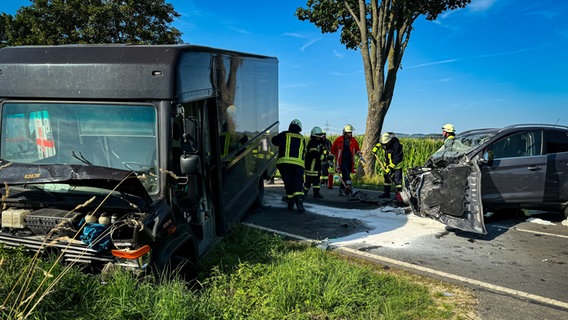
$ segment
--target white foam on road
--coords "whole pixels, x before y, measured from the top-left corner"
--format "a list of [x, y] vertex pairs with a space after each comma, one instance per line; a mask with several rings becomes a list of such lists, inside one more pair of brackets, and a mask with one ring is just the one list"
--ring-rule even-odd
[[[445, 231], [445, 226], [441, 223], [433, 219], [420, 217], [412, 214], [405, 214], [404, 209], [387, 206], [369, 210], [336, 208], [310, 203], [304, 203], [307, 213], [347, 219], [355, 219], [364, 223], [370, 230], [335, 239], [328, 239], [329, 243], [336, 245], [344, 246], [352, 244], [379, 245], [385, 247], [394, 247], [407, 246], [412, 244], [414, 240], [427, 235], [432, 235]], [[270, 205], [276, 207], [284, 207], [287, 205], [278, 197], [266, 195], [265, 202]]]
[[[428, 236], [436, 235], [446, 232], [445, 225], [433, 219], [405, 213], [404, 209], [390, 206], [379, 207], [368, 210], [337, 208], [310, 203], [304, 203], [307, 213], [347, 219], [355, 219], [360, 221], [366, 225], [370, 230], [335, 239], [328, 239], [328, 242], [337, 246], [345, 246], [354, 244], [368, 246], [379, 246], [392, 248], [411, 247], [416, 240]], [[276, 207], [286, 207], [286, 203], [282, 202], [280, 196], [272, 195], [266, 195], [265, 202], [270, 205]], [[530, 217], [527, 222], [544, 225], [555, 225], [554, 223], [543, 219]], [[561, 224], [568, 226], [567, 219]]]
[[529, 218], [525, 221], [537, 224], [546, 225], [556, 225], [556, 224], [550, 221], [541, 219], [539, 218]]

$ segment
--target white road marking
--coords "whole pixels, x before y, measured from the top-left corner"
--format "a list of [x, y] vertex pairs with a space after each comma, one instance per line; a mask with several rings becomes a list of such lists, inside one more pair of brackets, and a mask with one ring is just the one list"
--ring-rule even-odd
[[510, 228], [510, 227], [503, 226], [499, 225], [494, 225], [497, 227], [509, 230], [513, 230], [530, 233], [542, 235], [553, 236], [563, 238], [567, 238], [568, 240], [568, 236], [566, 235], [557, 234], [553, 233], [549, 233], [540, 231], [535, 231], [521, 228], [515, 227]]
[[401, 261], [378, 255], [360, 251], [355, 249], [344, 247], [337, 247], [336, 250], [356, 255], [381, 262], [385, 262], [391, 264], [436, 275], [455, 280], [497, 292], [532, 300], [541, 303], [547, 304], [566, 309], [568, 309], [568, 303], [540, 296], [525, 292], [504, 287], [473, 279], [456, 275], [417, 265]]
[[[355, 249], [334, 245], [330, 245], [330, 249], [362, 257], [376, 261], [402, 267], [408, 269], [415, 270], [443, 277], [490, 290], [495, 292], [504, 293], [513, 296], [531, 300], [542, 303], [566, 309], [568, 309], [568, 302], [560, 301], [525, 292], [504, 287], [481, 281], [425, 267], [379, 255], [365, 252]], [[269, 232], [311, 243], [319, 243], [320, 241], [289, 233], [248, 223], [243, 223], [244, 225], [260, 229]]]

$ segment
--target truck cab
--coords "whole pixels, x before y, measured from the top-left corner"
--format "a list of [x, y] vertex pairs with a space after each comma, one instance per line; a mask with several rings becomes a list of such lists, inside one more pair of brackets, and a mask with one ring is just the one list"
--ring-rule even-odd
[[137, 46], [121, 45], [72, 45], [11, 47], [0, 49], [0, 190], [3, 200], [0, 243], [58, 253], [65, 262], [86, 264], [98, 270], [114, 266], [159, 273], [168, 268], [189, 273], [217, 240], [239, 221], [251, 206], [262, 203], [264, 180], [271, 178], [275, 173], [276, 152], [268, 142], [278, 130], [277, 58], [192, 45]]

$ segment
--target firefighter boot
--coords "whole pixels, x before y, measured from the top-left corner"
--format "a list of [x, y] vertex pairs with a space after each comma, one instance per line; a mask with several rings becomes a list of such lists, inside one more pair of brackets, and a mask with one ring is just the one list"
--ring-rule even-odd
[[294, 198], [287, 198], [287, 205], [288, 203], [287, 210], [289, 211], [293, 211], [294, 209]]
[[381, 194], [380, 198], [390, 198], [390, 196], [391, 186], [389, 185], [385, 185], [384, 187], [384, 191], [382, 195]]
[[313, 192], [313, 196], [314, 198], [323, 199], [323, 197], [320, 193], [320, 189], [318, 188], [314, 188]]
[[303, 213], [305, 210], [303, 204], [303, 197], [301, 196], [296, 196], [294, 197], [296, 204], [296, 205], [298, 212]]

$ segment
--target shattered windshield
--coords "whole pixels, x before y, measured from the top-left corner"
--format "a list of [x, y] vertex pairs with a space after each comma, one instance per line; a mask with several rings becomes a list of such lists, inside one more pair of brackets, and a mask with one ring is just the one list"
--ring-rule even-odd
[[483, 144], [496, 134], [493, 132], [475, 132], [458, 135], [451, 141], [446, 140], [443, 146], [432, 155], [431, 159], [436, 162], [437, 161], [444, 160], [459, 159], [464, 155], [477, 148]]
[[33, 102], [27, 103], [7, 102], [2, 105], [0, 149], [0, 158], [8, 161], [35, 164], [72, 164], [93, 165], [135, 171], [150, 194], [157, 192], [157, 160], [156, 109], [150, 105], [113, 104], [61, 103]]

